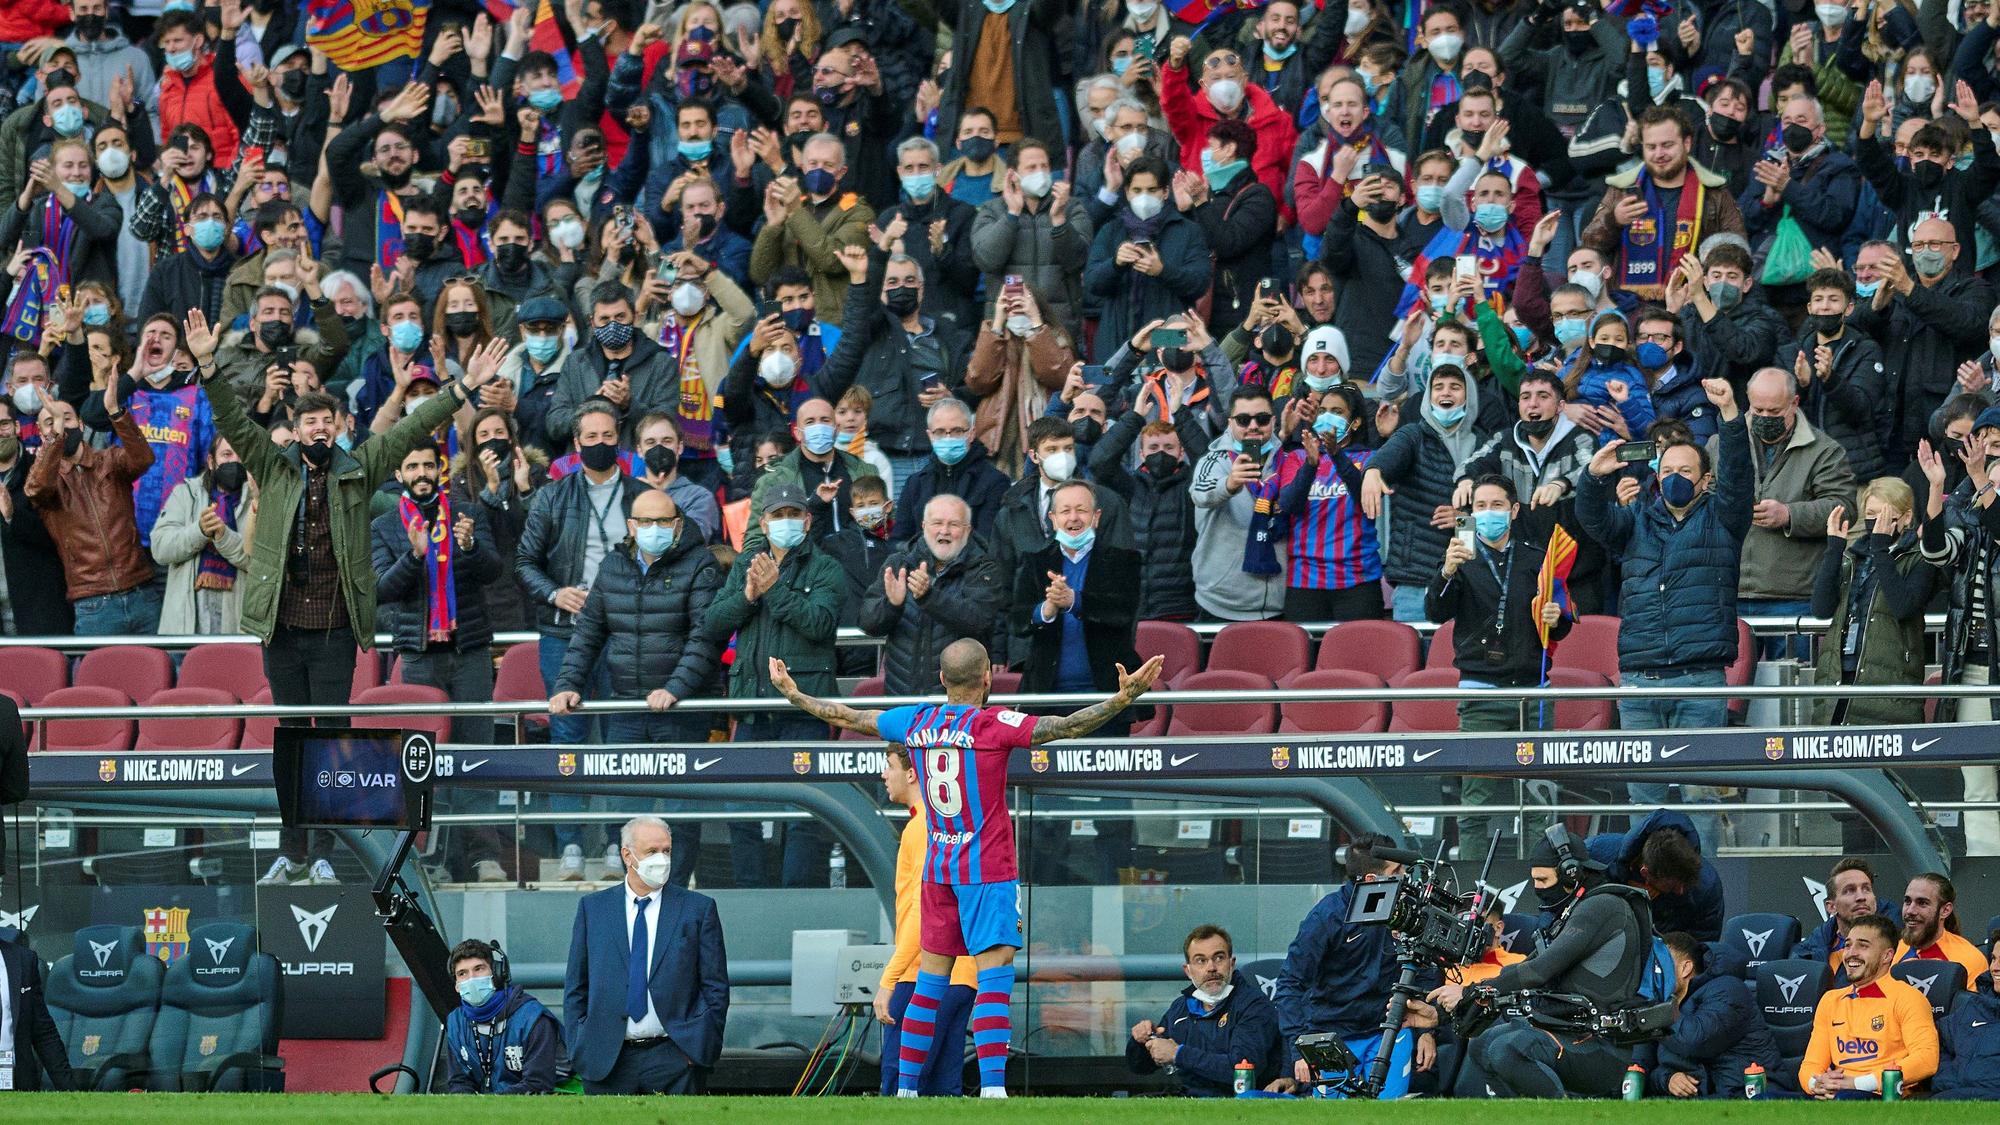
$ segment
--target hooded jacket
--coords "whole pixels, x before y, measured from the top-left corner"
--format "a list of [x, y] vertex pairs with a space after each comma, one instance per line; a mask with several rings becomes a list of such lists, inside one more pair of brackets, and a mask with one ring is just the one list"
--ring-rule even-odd
[[1673, 1073], [1691, 1074], [1699, 1084], [1698, 1098], [1743, 1098], [1745, 1069], [1754, 1063], [1774, 1078], [1781, 1073], [1779, 1048], [1752, 994], [1737, 977], [1710, 972], [1697, 975], [1690, 982], [1668, 1036], [1653, 1049], [1658, 1061], [1648, 1069], [1647, 1082], [1653, 1096], [1669, 1096], [1668, 1083]]
[[[1246, 83], [1243, 103], [1237, 109], [1256, 135], [1256, 151], [1250, 168], [1279, 204], [1283, 223], [1289, 224], [1293, 216], [1285, 196], [1285, 183], [1297, 133], [1292, 117], [1279, 107], [1268, 92], [1253, 81]], [[1192, 89], [1187, 66], [1177, 68], [1163, 63], [1160, 67], [1159, 93], [1162, 111], [1179, 146], [1182, 167], [1198, 175], [1203, 174], [1200, 157], [1205, 148], [1207, 132], [1222, 116], [1204, 92]]]
[[[1250, 1061], [1255, 1071], [1251, 1088], [1260, 1090], [1279, 1076], [1286, 1056], [1280, 1041], [1278, 1012], [1259, 987], [1239, 970], [1231, 974], [1229, 993], [1211, 1009], [1194, 998], [1194, 984], [1185, 986], [1157, 1022], [1163, 1036], [1179, 1045], [1172, 1061], [1179, 1073], [1183, 1094], [1196, 1097], [1234, 1097], [1235, 1068], [1240, 1061]], [[1159, 1069], [1145, 1046], [1127, 1037], [1125, 1052], [1128, 1066], [1137, 1074], [1151, 1074]]]
[[[1249, 487], [1231, 493], [1225, 485], [1239, 451], [1234, 437], [1223, 436], [1194, 464], [1189, 492], [1195, 511], [1195, 537], [1190, 562], [1195, 584], [1195, 600], [1202, 611], [1225, 620], [1261, 620], [1278, 616], [1283, 610], [1287, 586], [1289, 539], [1280, 526], [1272, 529], [1275, 571], [1266, 575], [1244, 572], [1247, 541], [1258, 501]], [[1264, 458], [1264, 479], [1268, 482], [1279, 460], [1275, 454]]]
[[1486, 436], [1475, 427], [1481, 405], [1479, 380], [1468, 378], [1464, 417], [1449, 429], [1440, 422], [1426, 390], [1419, 390], [1403, 405], [1418, 404], [1418, 421], [1401, 423], [1369, 460], [1369, 472], [1379, 472], [1384, 483], [1394, 489], [1394, 495], [1386, 498], [1391, 529], [1384, 560], [1384, 575], [1392, 584], [1423, 586], [1436, 577], [1452, 532], [1430, 525], [1435, 508], [1452, 504], [1454, 490], [1475, 450], [1484, 444]]
[[1509, 70], [1510, 88], [1517, 82], [1540, 87], [1552, 121], [1567, 133], [1574, 133], [1598, 104], [1614, 93], [1622, 77], [1629, 51], [1624, 21], [1604, 14], [1589, 24], [1587, 43], [1581, 52], [1568, 51], [1565, 31], [1554, 27], [1553, 9], [1545, 7], [1516, 25], [1500, 45], [1498, 54]]
[[[1723, 884], [1713, 864], [1704, 856], [1694, 884], [1684, 892], [1657, 895], [1650, 900], [1654, 933], [1686, 932], [1703, 943], [1718, 942], [1725, 914]], [[1701, 838], [1692, 821], [1683, 813], [1658, 809], [1623, 834], [1607, 833], [1590, 836], [1585, 844], [1592, 859], [1605, 866], [1605, 878], [1612, 883], [1641, 887], [1640, 866], [1645, 839], [1657, 832], [1672, 831], [1682, 833], [1699, 852]]]
[[[199, 529], [199, 517], [212, 501], [204, 475], [188, 477], [170, 491], [158, 521], [153, 525], [151, 551], [155, 562], [168, 568], [160, 620], [160, 634], [166, 636], [198, 634], [197, 587], [201, 557], [212, 541]], [[239, 512], [237, 528], [227, 528], [213, 546], [230, 565], [240, 569], [248, 564], [247, 544], [239, 532], [244, 520]], [[222, 600], [220, 632], [236, 632], [244, 585], [233, 583], [228, 597]]]
[[604, 557], [585, 604], [574, 625], [563, 667], [552, 690], [581, 692], [601, 655], [610, 671], [611, 693], [614, 698], [638, 699], [661, 687], [681, 700], [704, 693], [719, 668], [719, 647], [701, 628], [723, 574], [692, 520], [683, 520], [676, 539], [651, 566], [642, 566], [635, 544], [629, 539]]
[[[1830, 542], [1815, 575], [1812, 605], [1813, 616], [1830, 618], [1831, 623], [1820, 648], [1816, 682], [1829, 684], [1843, 682], [1845, 639], [1858, 627], [1855, 683], [1920, 685], [1924, 677], [1924, 609], [1935, 587], [1936, 568], [1920, 557], [1915, 529], [1896, 537], [1875, 534], [1870, 527], [1862, 537], [1847, 543]], [[1856, 698], [1848, 700], [1844, 715], [1846, 724], [1914, 725], [1924, 722], [1924, 699], [1915, 695], [1905, 698]], [[1853, 622], [1853, 585], [1863, 564], [1874, 568], [1875, 577], [1860, 623]], [[1835, 698], [1822, 697], [1814, 701], [1815, 723], [1830, 725], [1836, 708]]]
[[154, 66], [146, 51], [133, 45], [116, 23], [107, 20], [103, 38], [87, 41], [74, 31], [63, 41], [76, 55], [78, 62], [77, 91], [85, 100], [103, 104], [109, 103], [112, 82], [131, 68], [134, 90], [141, 92], [154, 89], [159, 81]]
[[1197, 538], [1194, 509], [1189, 497], [1193, 465], [1207, 451], [1209, 440], [1193, 410], [1182, 410], [1175, 425], [1184, 456], [1165, 477], [1156, 476], [1142, 466], [1128, 470], [1126, 462], [1146, 421], [1139, 414], [1127, 410], [1094, 446], [1090, 456], [1090, 469], [1096, 481], [1118, 493], [1128, 504], [1134, 543], [1142, 558], [1141, 619], [1188, 620], [1197, 616], [1191, 558]]
[[964, 542], [959, 553], [947, 562], [940, 562], [926, 540], [920, 536], [889, 557], [884, 569], [911, 570], [927, 565], [932, 584], [923, 598], [907, 592], [901, 605], [890, 604], [879, 575], [868, 585], [860, 610], [860, 628], [869, 635], [888, 638], [882, 655], [887, 695], [929, 694], [937, 689], [942, 650], [963, 637], [984, 641], [1005, 611], [1010, 585], [999, 565], [976, 538]]
[[[1039, 201], [1034, 209], [1024, 208], [1018, 215], [1010, 213], [1002, 196], [998, 195], [980, 204], [970, 223], [971, 258], [984, 280], [986, 297], [980, 312], [988, 323], [1006, 276], [1018, 275], [1033, 293], [1045, 323], [1061, 327], [1073, 335], [1081, 328], [1082, 293], [1078, 280], [1089, 257], [1095, 228], [1082, 201], [1072, 195], [1060, 224], [1053, 221], [1047, 199]], [[926, 273], [926, 291], [945, 288], [944, 278], [934, 280]]]

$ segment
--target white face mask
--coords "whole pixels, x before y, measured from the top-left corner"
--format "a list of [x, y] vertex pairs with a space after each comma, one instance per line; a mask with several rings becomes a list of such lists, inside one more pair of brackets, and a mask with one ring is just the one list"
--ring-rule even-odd
[[772, 349], [766, 351], [759, 361], [759, 375], [766, 383], [774, 387], [788, 387], [794, 380], [797, 367], [796, 361], [789, 352]]
[[1130, 133], [1120, 137], [1114, 144], [1120, 157], [1126, 160], [1134, 158], [1144, 150], [1146, 145], [1146, 135], [1142, 133]]
[[1233, 79], [1218, 79], [1207, 87], [1207, 95], [1212, 105], [1220, 112], [1226, 114], [1233, 113], [1242, 103], [1244, 96], [1244, 89], [1242, 84]]
[[1904, 77], [1903, 88], [1905, 97], [1912, 102], [1923, 103], [1928, 102], [1936, 91], [1936, 82], [1934, 76], [1927, 74], [1911, 74]]
[[1129, 204], [1135, 216], [1142, 221], [1147, 221], [1158, 215], [1164, 206], [1164, 197], [1148, 194], [1139, 194], [1129, 197]]
[[131, 155], [122, 149], [113, 147], [104, 150], [97, 155], [96, 164], [99, 170], [105, 177], [114, 179], [123, 177], [130, 167]]
[[1133, 20], [1141, 24], [1150, 23], [1161, 5], [1157, 2], [1146, 3], [1141, 0], [1133, 0], [1127, 4], [1129, 14]]
[[1849, 15], [1848, 9], [1845, 5], [1836, 3], [1815, 4], [1815, 12], [1822, 25], [1828, 30], [1838, 30], [1846, 23]]
[[1569, 283], [1583, 288], [1589, 292], [1593, 300], [1600, 298], [1604, 281], [1603, 277], [1596, 271], [1581, 269], [1570, 272], [1568, 279]]
[[1457, 57], [1463, 45], [1463, 37], [1448, 33], [1433, 37], [1427, 45], [1427, 49], [1435, 61], [1442, 65], [1448, 65]]
[[1349, 8], [1345, 17], [1344, 30], [1345, 34], [1350, 37], [1359, 34], [1370, 22], [1370, 13], [1364, 10]]
[[1017, 336], [1027, 336], [1033, 327], [1033, 323], [1031, 319], [1025, 316], [1011, 316], [1006, 319], [1005, 326], [1010, 333]]
[[1048, 479], [1059, 482], [1068, 481], [1074, 472], [1076, 465], [1076, 454], [1072, 451], [1061, 451], [1044, 456], [1041, 461], [1042, 472]]
[[634, 869], [642, 882], [649, 887], [658, 888], [666, 884], [671, 864], [671, 852], [659, 852], [644, 857], [637, 861]]
[[1021, 190], [1030, 197], [1039, 199], [1045, 197], [1051, 189], [1053, 181], [1050, 171], [1042, 170], [1020, 174], [1019, 181]]
[[583, 224], [575, 218], [565, 218], [553, 224], [550, 230], [550, 241], [556, 246], [563, 249], [574, 250], [580, 247], [584, 241], [585, 233]]
[[1991, 352], [1996, 358], [2000, 358], [2000, 335], [1995, 335], [1990, 338], [1989, 343]]
[[1206, 993], [1197, 986], [1192, 992], [1193, 998], [1199, 1001], [1207, 1008], [1212, 1008], [1220, 1003], [1230, 995], [1234, 986], [1232, 982], [1224, 985], [1217, 993]]
[[671, 302], [675, 311], [683, 317], [693, 316], [701, 310], [707, 301], [705, 291], [698, 285], [689, 280], [676, 285], [671, 294]]
[[1101, 139], [1109, 141], [1110, 119], [1108, 115], [1102, 115], [1092, 119], [1092, 127]]

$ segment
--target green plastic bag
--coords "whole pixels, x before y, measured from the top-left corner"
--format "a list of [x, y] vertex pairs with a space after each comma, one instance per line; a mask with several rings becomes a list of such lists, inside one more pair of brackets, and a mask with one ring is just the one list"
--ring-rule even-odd
[[1811, 258], [1812, 246], [1787, 206], [1777, 225], [1775, 234], [1768, 250], [1760, 280], [1766, 286], [1802, 284], [1813, 271]]

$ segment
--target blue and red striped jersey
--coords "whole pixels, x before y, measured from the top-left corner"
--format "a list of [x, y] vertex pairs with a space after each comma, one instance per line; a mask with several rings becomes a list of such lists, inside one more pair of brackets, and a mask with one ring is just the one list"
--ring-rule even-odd
[[[1300, 588], [1341, 590], [1382, 579], [1382, 566], [1374, 526], [1362, 510], [1358, 496], [1351, 495], [1334, 467], [1333, 454], [1322, 456], [1303, 512], [1291, 519], [1288, 585]], [[1281, 490], [1306, 469], [1304, 451], [1293, 449], [1286, 452], [1277, 474]], [[1365, 470], [1371, 452], [1363, 450], [1343, 453], [1357, 469]]]
[[922, 874], [924, 881], [948, 885], [1004, 882], [1018, 878], [1014, 832], [1005, 799], [1008, 752], [1031, 745], [1036, 718], [1003, 708], [948, 704], [902, 707], [885, 712], [877, 722], [878, 734], [886, 740], [902, 742], [909, 749], [922, 794], [928, 844]]

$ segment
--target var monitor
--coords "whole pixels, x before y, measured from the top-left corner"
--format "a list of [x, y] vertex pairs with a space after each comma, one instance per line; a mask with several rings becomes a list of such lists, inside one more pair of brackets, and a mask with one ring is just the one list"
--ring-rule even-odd
[[278, 727], [275, 732], [273, 766], [278, 802], [284, 826], [296, 828], [377, 828], [420, 831], [427, 829], [430, 815], [430, 781], [435, 752], [432, 736], [426, 732], [333, 727]]

